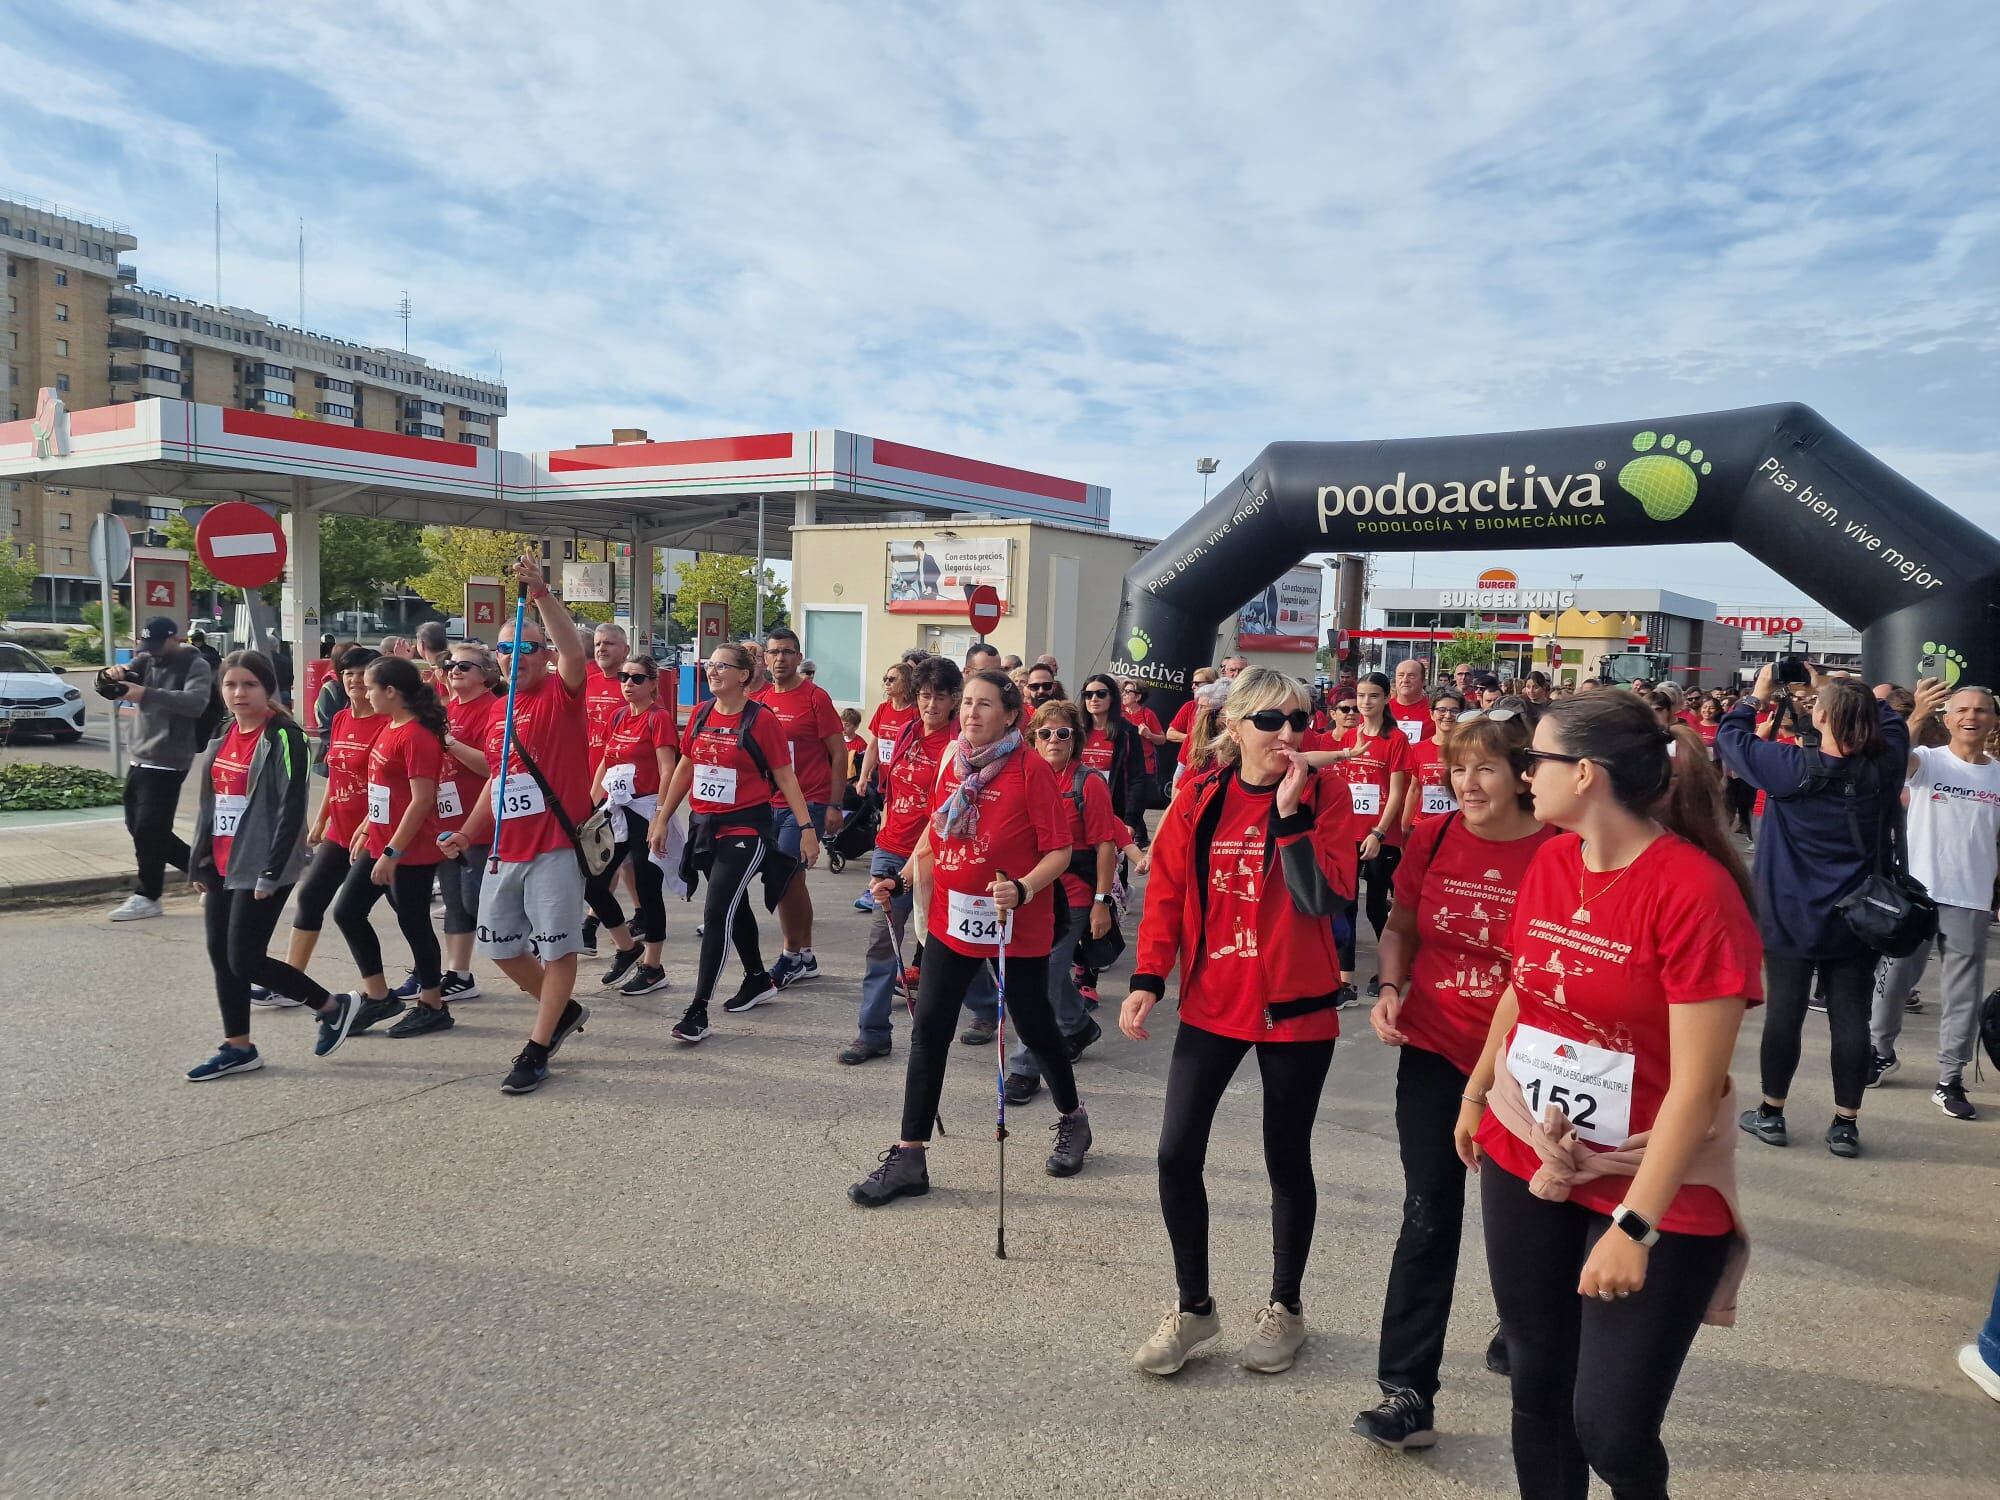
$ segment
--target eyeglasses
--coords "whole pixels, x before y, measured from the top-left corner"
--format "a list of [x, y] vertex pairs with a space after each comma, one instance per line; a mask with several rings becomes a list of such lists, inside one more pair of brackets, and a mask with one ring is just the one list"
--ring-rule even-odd
[[468, 660], [451, 660], [441, 665], [440, 670], [446, 673], [454, 673], [476, 671], [481, 671], [481, 664], [476, 661]]
[[536, 641], [519, 641], [517, 642], [501, 642], [495, 645], [494, 649], [497, 654], [503, 657], [511, 657], [515, 655], [531, 656], [538, 653], [544, 649], [543, 643]]
[[622, 672], [618, 675], [623, 683], [649, 683], [654, 680], [652, 674], [643, 671], [639, 672]]
[[766, 657], [777, 657], [796, 656], [801, 654], [797, 649], [781, 647], [768, 647], [763, 651]]
[[725, 670], [737, 670], [746, 672], [750, 669], [740, 666], [737, 662], [712, 660], [704, 663], [704, 670], [710, 672]]
[[1073, 736], [1074, 731], [1068, 726], [1046, 726], [1035, 731], [1036, 739], [1046, 742], [1050, 741], [1063, 742], [1070, 740]]
[[1433, 715], [1439, 717], [1458, 717], [1465, 712], [1462, 708], [1440, 704], [1433, 707]]
[[1337, 713], [1345, 714], [1349, 714], [1357, 712], [1357, 704], [1349, 702], [1335, 705], [1333, 711]]
[[1086, 689], [1082, 694], [1082, 698], [1087, 701], [1093, 699], [1108, 699], [1111, 695], [1108, 690], [1098, 689]]
[[1295, 732], [1302, 733], [1309, 727], [1310, 716], [1305, 710], [1295, 710], [1288, 713], [1274, 709], [1264, 709], [1245, 716], [1246, 720], [1261, 732], [1277, 732], [1288, 724]]

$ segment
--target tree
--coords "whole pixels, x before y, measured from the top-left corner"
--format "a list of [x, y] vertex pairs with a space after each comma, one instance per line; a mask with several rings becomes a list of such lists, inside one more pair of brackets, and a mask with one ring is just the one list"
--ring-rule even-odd
[[320, 592], [323, 608], [374, 608], [391, 588], [399, 588], [432, 566], [419, 530], [404, 523], [362, 516], [329, 515], [322, 517], [320, 536]]
[[122, 604], [114, 605], [112, 630], [114, 638], [107, 642], [104, 636], [102, 602], [94, 601], [82, 606], [80, 613], [85, 624], [69, 633], [66, 649], [72, 659], [80, 663], [100, 665], [114, 659], [116, 643], [128, 639], [131, 631], [131, 620], [129, 610]]
[[516, 557], [539, 546], [531, 535], [458, 527], [428, 527], [421, 532], [421, 545], [429, 561], [429, 569], [408, 579], [409, 586], [448, 616], [462, 611], [466, 581], [473, 577], [506, 577]]
[[1496, 661], [1498, 640], [1496, 633], [1462, 629], [1454, 629], [1449, 640], [1441, 643], [1437, 648], [1434, 675], [1440, 679], [1447, 676], [1462, 662], [1481, 668], [1492, 665]]
[[[692, 562], [677, 563], [672, 619], [693, 639], [698, 629], [699, 604], [709, 601], [722, 601], [728, 606], [730, 631], [734, 637], [744, 637], [755, 628], [755, 577], [753, 560], [717, 553], [702, 553]], [[785, 587], [767, 567], [764, 576], [763, 627], [766, 631], [789, 624]]]
[[20, 612], [32, 599], [34, 581], [38, 574], [37, 554], [32, 544], [24, 546], [19, 556], [15, 556], [4, 534], [0, 534], [0, 622], [8, 619]]

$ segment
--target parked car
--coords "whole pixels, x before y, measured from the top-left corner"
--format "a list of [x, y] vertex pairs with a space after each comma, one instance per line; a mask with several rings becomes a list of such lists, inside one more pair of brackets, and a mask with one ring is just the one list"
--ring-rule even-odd
[[0, 642], [0, 720], [11, 734], [48, 734], [60, 743], [73, 743], [82, 738], [86, 709], [82, 692], [69, 684], [56, 669], [25, 647]]

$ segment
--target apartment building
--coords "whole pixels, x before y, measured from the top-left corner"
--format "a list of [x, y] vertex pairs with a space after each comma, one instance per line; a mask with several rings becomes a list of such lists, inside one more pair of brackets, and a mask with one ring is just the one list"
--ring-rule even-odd
[[[72, 409], [159, 396], [480, 446], [495, 446], [508, 401], [504, 384], [433, 367], [421, 357], [298, 329], [247, 309], [217, 305], [139, 286], [137, 269], [119, 259], [139, 243], [125, 226], [77, 216], [57, 205], [0, 196], [0, 252], [6, 260], [5, 301], [0, 303], [0, 413], [11, 420], [31, 415], [40, 388], [53, 386]], [[27, 617], [72, 622], [96, 595], [86, 551], [94, 516], [107, 509], [125, 517], [137, 541], [162, 528], [179, 508], [172, 499], [71, 489], [12, 481], [0, 497], [0, 525], [17, 551], [34, 546], [41, 571]]]

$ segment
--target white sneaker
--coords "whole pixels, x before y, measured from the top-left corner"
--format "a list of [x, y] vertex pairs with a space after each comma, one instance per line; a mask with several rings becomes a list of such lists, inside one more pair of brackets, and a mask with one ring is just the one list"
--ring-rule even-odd
[[1133, 1365], [1140, 1371], [1162, 1376], [1178, 1372], [1197, 1349], [1217, 1337], [1221, 1330], [1219, 1313], [1212, 1304], [1209, 1314], [1201, 1315], [1183, 1311], [1177, 1301], [1168, 1307], [1155, 1335], [1133, 1354]]
[[1977, 1343], [1971, 1343], [1961, 1347], [1958, 1356], [1959, 1367], [1979, 1388], [1996, 1401], [2000, 1401], [2000, 1371], [1987, 1364]]
[[1294, 1314], [1282, 1304], [1274, 1301], [1259, 1308], [1255, 1316], [1256, 1326], [1250, 1341], [1244, 1348], [1239, 1361], [1243, 1368], [1264, 1373], [1279, 1373], [1291, 1368], [1307, 1336], [1302, 1313]]
[[249, 1003], [252, 1007], [270, 1009], [302, 1007], [303, 1002], [278, 993], [260, 985], [250, 985]]
[[134, 893], [118, 908], [109, 914], [109, 921], [127, 921], [163, 916], [163, 907], [160, 901]]

